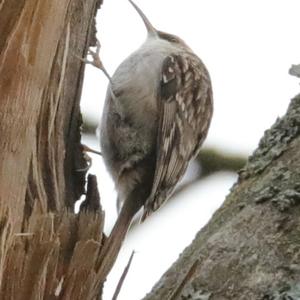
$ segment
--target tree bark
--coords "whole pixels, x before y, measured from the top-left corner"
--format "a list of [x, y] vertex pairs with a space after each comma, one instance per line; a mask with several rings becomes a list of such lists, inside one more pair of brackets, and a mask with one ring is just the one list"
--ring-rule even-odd
[[174, 264], [163, 276], [144, 300], [173, 300], [177, 299], [210, 300], [236, 299], [241, 300], [259, 300], [300, 299], [300, 181], [300, 95], [293, 99], [285, 116], [277, 120], [270, 130], [266, 131], [264, 136], [261, 140], [258, 148], [250, 158], [244, 169], [240, 172], [238, 181], [233, 187], [221, 208], [215, 213], [210, 221], [197, 235], [191, 245], [187, 247]]
[[81, 115], [79, 107], [84, 65], [76, 56], [84, 57], [88, 47], [95, 44], [95, 31], [94, 16], [102, 0], [1, 0], [0, 6], [0, 163], [0, 299], [99, 299], [100, 288], [105, 279], [98, 275], [99, 264], [98, 259], [103, 241], [102, 231], [104, 218], [100, 205], [95, 178], [90, 175], [84, 209], [77, 215], [73, 213], [74, 204], [85, 191], [85, 170], [87, 165], [82, 153], [80, 138]]

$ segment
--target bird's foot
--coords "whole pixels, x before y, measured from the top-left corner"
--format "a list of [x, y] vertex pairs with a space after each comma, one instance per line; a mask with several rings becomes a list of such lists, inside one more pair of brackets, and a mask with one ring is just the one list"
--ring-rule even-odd
[[83, 155], [85, 162], [86, 160], [87, 166], [84, 168], [78, 169], [75, 171], [80, 172], [86, 172], [91, 168], [92, 164], [92, 160], [90, 156], [86, 153], [88, 152], [100, 155], [103, 155], [99, 151], [92, 149], [84, 144], [81, 144], [82, 148]]
[[90, 64], [101, 70], [109, 80], [111, 83], [111, 78], [107, 71], [106, 70], [100, 58], [100, 53], [101, 45], [98, 39], [96, 39], [96, 50], [94, 51], [90, 49], [88, 49], [87, 53], [87, 57], [90, 56], [91, 58], [92, 59], [78, 57], [77, 55], [77, 57], [86, 64]]

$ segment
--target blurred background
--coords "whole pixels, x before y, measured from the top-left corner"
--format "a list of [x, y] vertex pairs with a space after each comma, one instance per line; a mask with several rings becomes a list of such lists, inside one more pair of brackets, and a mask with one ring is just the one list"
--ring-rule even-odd
[[[198, 231], [207, 223], [214, 212], [222, 203], [231, 186], [237, 179], [236, 170], [242, 167], [247, 157], [257, 146], [263, 132], [271, 126], [277, 118], [285, 113], [290, 99], [299, 92], [298, 80], [288, 75], [289, 66], [300, 62], [299, 16], [300, 6], [299, 0], [226, 0], [152, 0], [135, 0], [156, 28], [180, 36], [205, 63], [210, 73], [214, 90], [214, 114], [212, 124], [202, 152], [197, 160], [192, 163], [185, 177], [179, 186], [173, 198], [160, 210], [143, 223], [131, 229], [117, 262], [105, 285], [104, 300], [110, 300], [132, 250], [137, 251], [118, 300], [137, 300], [142, 298], [193, 239]], [[143, 23], [128, 1], [124, 0], [105, 0], [97, 17], [98, 37], [101, 43], [101, 58], [108, 72], [112, 75], [117, 66], [132, 52], [137, 49], [146, 38], [146, 33]], [[87, 64], [81, 104], [85, 124], [83, 142], [92, 148], [99, 149], [99, 143], [95, 135], [95, 129], [100, 119], [106, 91], [107, 80], [101, 71]], [[106, 215], [105, 232], [109, 232], [117, 216], [116, 209], [116, 195], [113, 184], [105, 169], [101, 157], [91, 154], [93, 162], [90, 172], [97, 175], [102, 205]]]

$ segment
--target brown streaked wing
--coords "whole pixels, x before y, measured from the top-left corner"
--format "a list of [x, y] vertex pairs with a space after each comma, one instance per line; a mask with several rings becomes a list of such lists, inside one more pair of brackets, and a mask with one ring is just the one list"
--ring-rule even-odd
[[212, 90], [209, 75], [205, 67], [197, 56], [191, 53], [176, 54], [166, 57], [163, 64], [160, 85], [160, 90], [158, 96], [159, 122], [159, 132], [157, 140], [156, 161], [156, 166], [153, 184], [151, 193], [145, 204], [144, 209], [143, 220], [152, 212], [158, 209], [168, 198], [172, 193], [176, 184], [181, 178], [185, 172], [191, 158], [196, 155], [207, 133], [212, 114]]

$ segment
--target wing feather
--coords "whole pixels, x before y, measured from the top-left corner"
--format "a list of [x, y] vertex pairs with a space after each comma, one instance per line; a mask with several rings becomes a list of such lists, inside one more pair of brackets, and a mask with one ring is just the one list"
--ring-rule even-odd
[[143, 219], [162, 205], [172, 193], [176, 184], [184, 174], [191, 158], [197, 154], [202, 143], [207, 133], [212, 114], [212, 90], [209, 75], [205, 67], [199, 58], [191, 53], [182, 53], [168, 56], [164, 61], [161, 72], [160, 89], [158, 96], [159, 122], [156, 155], [156, 166], [151, 194], [145, 204]]

